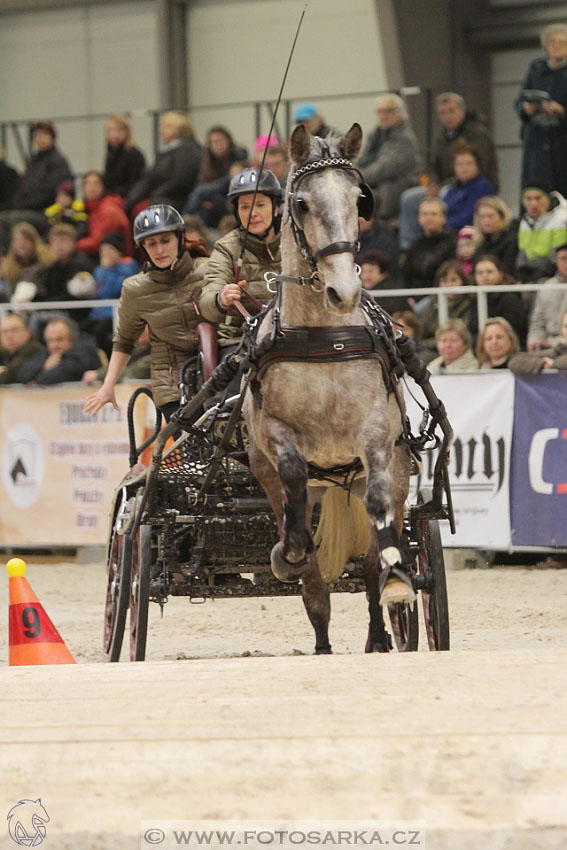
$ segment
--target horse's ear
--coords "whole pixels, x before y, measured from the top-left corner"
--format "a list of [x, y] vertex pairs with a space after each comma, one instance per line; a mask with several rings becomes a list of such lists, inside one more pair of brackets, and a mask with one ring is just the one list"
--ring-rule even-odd
[[307, 160], [310, 152], [310, 136], [303, 124], [299, 124], [294, 130], [291, 136], [290, 147], [291, 158], [296, 163], [300, 165], [304, 164]]
[[361, 127], [358, 123], [354, 123], [349, 130], [339, 146], [343, 155], [347, 158], [352, 160], [356, 158], [360, 152], [362, 145], [362, 131]]

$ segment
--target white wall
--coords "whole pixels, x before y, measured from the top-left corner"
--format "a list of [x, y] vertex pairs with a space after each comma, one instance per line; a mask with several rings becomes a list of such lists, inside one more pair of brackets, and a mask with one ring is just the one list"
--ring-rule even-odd
[[[156, 31], [154, 3], [150, 0], [140, 2], [7, 14], [0, 17], [0, 116], [2, 120], [61, 117], [158, 107], [158, 95]], [[103, 166], [103, 121], [83, 122], [59, 122], [59, 143], [76, 173]], [[152, 150], [149, 120], [134, 119], [134, 129], [138, 141], [147, 152]], [[22, 167], [15, 146], [8, 136], [7, 159], [18, 167]]]
[[[276, 101], [296, 29], [304, 4], [302, 0], [194, 0], [188, 9], [187, 25], [189, 96], [195, 125], [201, 139], [210, 124], [223, 123], [229, 126], [238, 140], [250, 147], [253, 142], [254, 114], [251, 108], [235, 108], [207, 111], [194, 108], [199, 105], [232, 103], [250, 100]], [[315, 101], [329, 124], [345, 130], [357, 119], [366, 131], [375, 125], [374, 97], [318, 102], [318, 96], [365, 91], [386, 90], [391, 84], [381, 45], [382, 34], [374, 0], [352, 0], [347, 4], [339, 0], [310, 0], [299, 36], [283, 96], [297, 102], [307, 99]], [[264, 118], [264, 132], [270, 125], [267, 111]]]

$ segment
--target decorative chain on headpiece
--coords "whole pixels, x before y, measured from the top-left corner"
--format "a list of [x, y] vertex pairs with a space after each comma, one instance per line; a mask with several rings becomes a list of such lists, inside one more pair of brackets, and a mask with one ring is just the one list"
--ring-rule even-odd
[[353, 168], [353, 163], [349, 160], [345, 158], [336, 157], [334, 158], [329, 158], [316, 160], [308, 162], [304, 165], [295, 171], [292, 177], [292, 182], [303, 175], [316, 170], [329, 167], [342, 167]]

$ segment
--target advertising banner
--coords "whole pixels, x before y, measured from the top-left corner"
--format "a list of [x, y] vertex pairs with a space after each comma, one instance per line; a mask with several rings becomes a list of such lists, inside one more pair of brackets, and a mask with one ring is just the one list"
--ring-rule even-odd
[[515, 416], [513, 440], [512, 499], [511, 517], [512, 527], [512, 542], [516, 545], [559, 547], [567, 547], [567, 374], [558, 373], [516, 378]]
[[[445, 375], [433, 376], [432, 385], [445, 406], [455, 435], [451, 453], [450, 476], [457, 531], [452, 536], [446, 522], [441, 523], [442, 543], [447, 547], [491, 549], [507, 549], [510, 544], [510, 512], [509, 497], [510, 465], [514, 399], [514, 375], [506, 371], [493, 370], [463, 375]], [[423, 455], [422, 473], [419, 479], [412, 479], [414, 501], [417, 488], [431, 487], [434, 464], [438, 453], [434, 451]], [[413, 433], [418, 434], [422, 412], [406, 391], [406, 399]], [[410, 386], [412, 392], [420, 402], [425, 402], [418, 388]]]
[[[43, 389], [12, 389], [0, 392], [1, 475], [0, 480], [0, 542], [4, 544], [85, 546], [105, 544], [107, 540], [110, 508], [114, 491], [129, 467], [129, 450], [126, 417], [127, 404], [134, 387], [130, 385], [117, 385], [116, 395], [120, 410], [116, 411], [109, 403], [93, 417], [81, 412], [87, 395], [85, 387], [73, 384]], [[145, 425], [147, 400], [145, 395], [136, 402], [135, 409], [138, 442], [142, 441]]]

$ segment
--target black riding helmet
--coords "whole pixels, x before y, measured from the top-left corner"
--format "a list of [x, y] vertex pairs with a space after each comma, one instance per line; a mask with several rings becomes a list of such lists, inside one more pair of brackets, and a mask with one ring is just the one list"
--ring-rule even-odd
[[233, 207], [235, 216], [241, 227], [245, 227], [244, 223], [240, 221], [238, 210], [238, 200], [240, 196], [256, 192], [269, 196], [272, 200], [272, 216], [275, 220], [275, 208], [282, 203], [282, 190], [279, 181], [273, 172], [263, 168], [261, 174], [258, 167], [249, 167], [238, 173], [231, 179], [227, 196]]
[[[178, 259], [185, 249], [184, 237], [185, 233], [185, 224], [181, 215], [174, 207], [164, 204], [157, 204], [144, 209], [136, 216], [133, 226], [133, 237], [136, 245], [143, 248], [143, 243], [146, 238], [165, 232], [178, 232]], [[153, 264], [146, 252], [149, 262]]]

